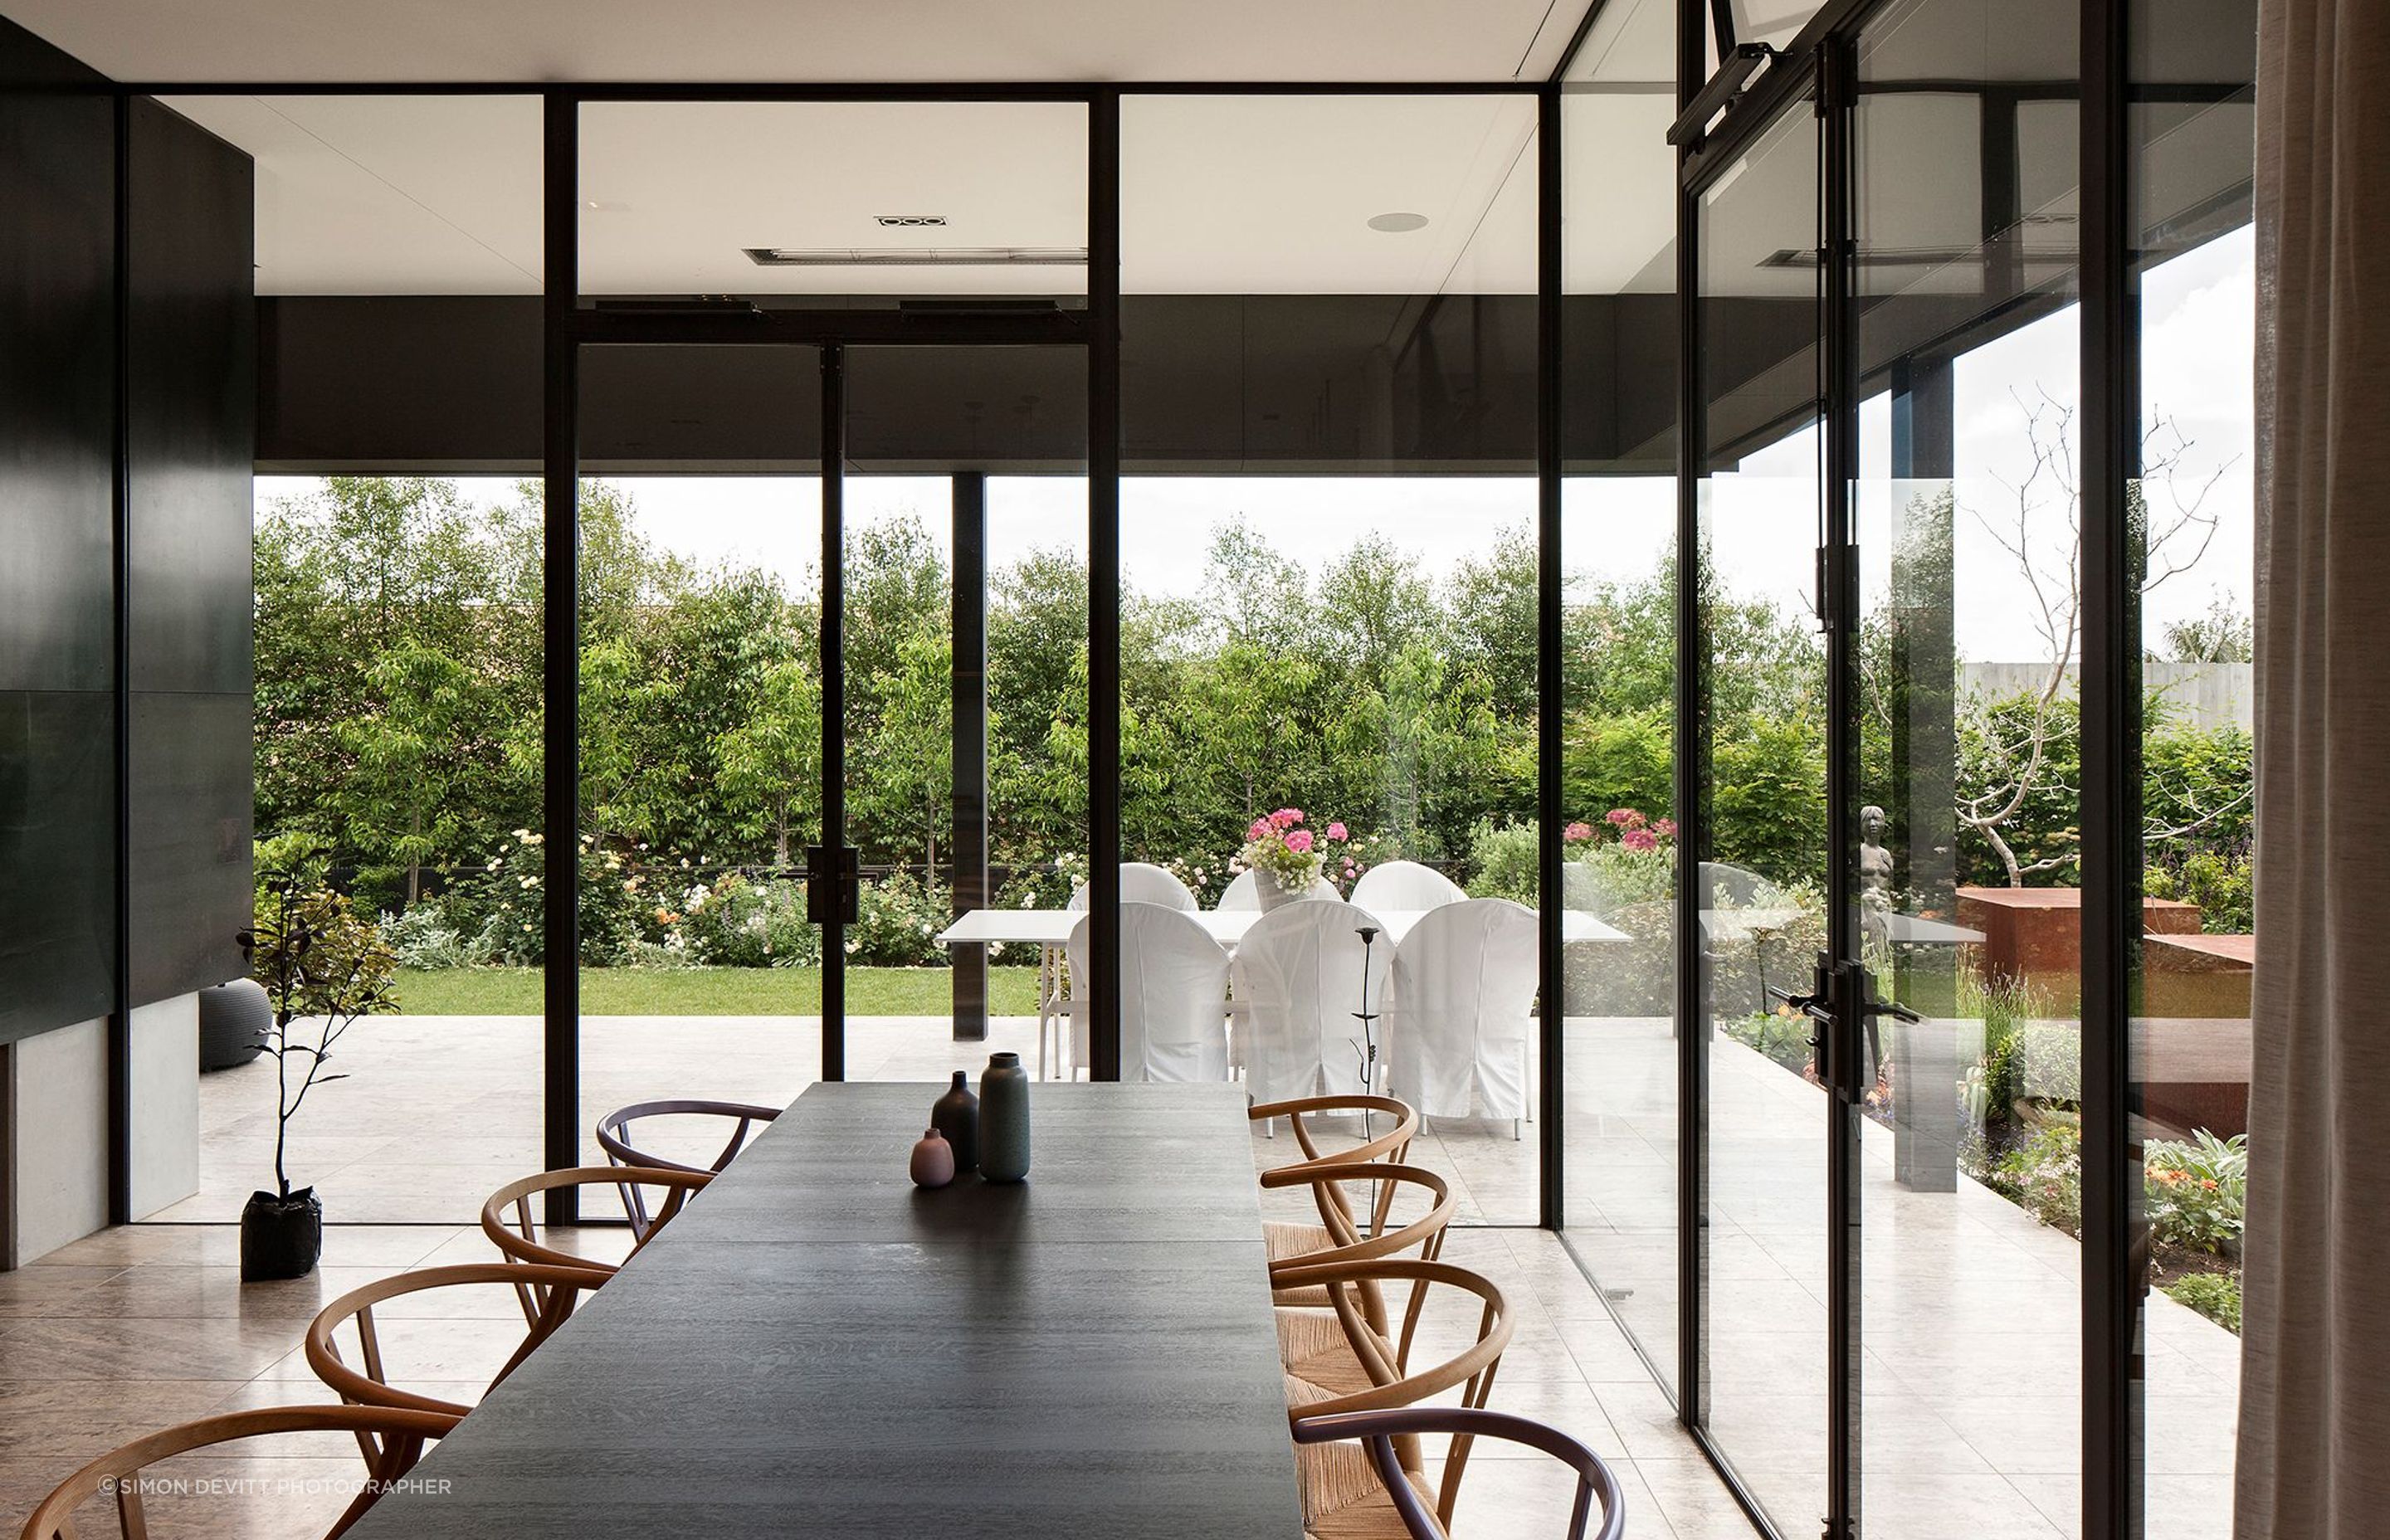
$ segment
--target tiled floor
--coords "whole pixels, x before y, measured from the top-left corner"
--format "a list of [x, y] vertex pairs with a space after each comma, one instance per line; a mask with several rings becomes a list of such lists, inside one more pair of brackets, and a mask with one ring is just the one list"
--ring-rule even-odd
[[[326, 1299], [393, 1271], [496, 1256], [477, 1228], [435, 1225], [336, 1226], [328, 1232], [324, 1265], [307, 1280], [243, 1287], [237, 1281], [237, 1231], [224, 1225], [149, 1225], [106, 1232], [0, 1279], [0, 1533], [10, 1533], [55, 1482], [96, 1453], [149, 1428], [220, 1409], [325, 1399], [298, 1348], [304, 1326]], [[1637, 1540], [1744, 1540], [1753, 1531], [1651, 1388], [1645, 1367], [1553, 1236], [1535, 1229], [1483, 1228], [1453, 1233], [1445, 1255], [1491, 1277], [1504, 1290], [1517, 1324], [1491, 1403], [1562, 1427], [1611, 1461], [1622, 1482]], [[335, 1436], [240, 1459], [187, 1460], [190, 1474], [247, 1482], [230, 1495], [186, 1499], [179, 1516], [197, 1522], [166, 1533], [257, 1536], [318, 1534], [358, 1462]], [[439, 1320], [385, 1321], [384, 1336], [403, 1384], [461, 1401], [501, 1363], [520, 1331], [511, 1295], [491, 1288], [441, 1308]], [[1556, 1533], [1574, 1494], [1573, 1477], [1532, 1453], [1485, 1444], [1463, 1481], [1455, 1530], [1464, 1540]], [[590, 1255], [620, 1254], [623, 1231], [573, 1232]], [[1289, 1158], [1291, 1141], [1255, 1139], [1260, 1164]], [[1431, 1316], [1421, 1352], [1433, 1350], [1439, 1323]], [[1272, 1200], [1297, 1205], [1301, 1194], [1276, 1194]]]

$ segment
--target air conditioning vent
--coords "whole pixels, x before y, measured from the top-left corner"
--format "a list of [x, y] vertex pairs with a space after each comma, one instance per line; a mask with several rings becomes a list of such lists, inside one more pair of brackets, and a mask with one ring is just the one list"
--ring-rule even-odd
[[949, 224], [946, 216], [932, 214], [883, 214], [875, 216], [876, 224], [884, 228], [908, 228], [944, 227]]
[[941, 266], [1085, 265], [1089, 259], [1086, 248], [1038, 248], [994, 247], [986, 248], [903, 248], [743, 249], [748, 259], [757, 266]]

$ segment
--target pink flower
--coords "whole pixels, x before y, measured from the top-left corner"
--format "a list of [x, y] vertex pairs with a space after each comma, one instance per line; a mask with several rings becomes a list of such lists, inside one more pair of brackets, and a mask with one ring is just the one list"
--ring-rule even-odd
[[1593, 831], [1587, 822], [1576, 821], [1567, 825], [1563, 831], [1563, 839], [1567, 841], [1581, 841], [1590, 839]]
[[1620, 839], [1621, 848], [1639, 853], [1649, 852], [1656, 849], [1658, 844], [1656, 837], [1648, 829], [1635, 828], [1624, 832]]
[[1637, 811], [1625, 808], [1616, 808], [1606, 815], [1607, 821], [1625, 829], [1640, 829], [1646, 825], [1645, 815]]
[[1256, 819], [1250, 827], [1248, 832], [1248, 840], [1259, 840], [1266, 837], [1272, 830], [1272, 826], [1268, 818]]
[[1285, 836], [1285, 842], [1288, 849], [1298, 855], [1307, 853], [1313, 849], [1314, 840], [1310, 832], [1297, 828]]
[[1656, 835], [1664, 838], [1672, 838], [1677, 833], [1677, 826], [1672, 818], [1663, 817], [1654, 822], [1651, 827]]
[[1330, 840], [1342, 841], [1348, 838], [1348, 831], [1345, 825], [1340, 821], [1331, 821], [1328, 827], [1325, 836]]

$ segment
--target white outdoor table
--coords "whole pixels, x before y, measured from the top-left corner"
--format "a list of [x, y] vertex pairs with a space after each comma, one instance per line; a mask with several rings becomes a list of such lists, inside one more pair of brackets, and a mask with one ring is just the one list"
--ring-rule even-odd
[[[1086, 911], [1021, 908], [970, 910], [934, 938], [941, 944], [1032, 943], [1040, 947], [1038, 980], [1040, 1052], [1042, 1064], [1047, 1033], [1070, 1012], [1069, 1002], [1060, 997], [1061, 963], [1069, 937]], [[1187, 910], [1187, 914], [1231, 954], [1247, 930], [1262, 918], [1263, 910]], [[1569, 944], [1622, 942], [1628, 936], [1582, 910], [1561, 910], [1562, 940]], [[1423, 910], [1368, 911], [1383, 929], [1385, 941], [1396, 947], [1428, 911]], [[1240, 1014], [1240, 1003], [1232, 999], [1226, 1004], [1230, 1016]], [[1069, 1054], [1057, 1056], [1067, 1065]]]

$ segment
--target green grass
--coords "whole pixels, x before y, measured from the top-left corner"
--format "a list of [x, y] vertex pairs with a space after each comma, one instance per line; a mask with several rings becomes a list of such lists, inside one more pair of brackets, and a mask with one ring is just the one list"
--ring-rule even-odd
[[[760, 969], [700, 968], [685, 969], [583, 969], [580, 977], [584, 1015], [813, 1015], [821, 1009], [821, 970], [817, 968]], [[482, 968], [432, 970], [401, 969], [393, 990], [403, 1011], [418, 1015], [540, 1015], [543, 1008], [544, 970], [534, 968]], [[849, 968], [846, 971], [848, 1013], [858, 1016], [949, 1016], [952, 1012], [952, 971], [944, 969]], [[996, 1015], [1031, 1015], [1035, 1011], [1035, 969], [998, 966], [990, 970], [990, 1010]]]

